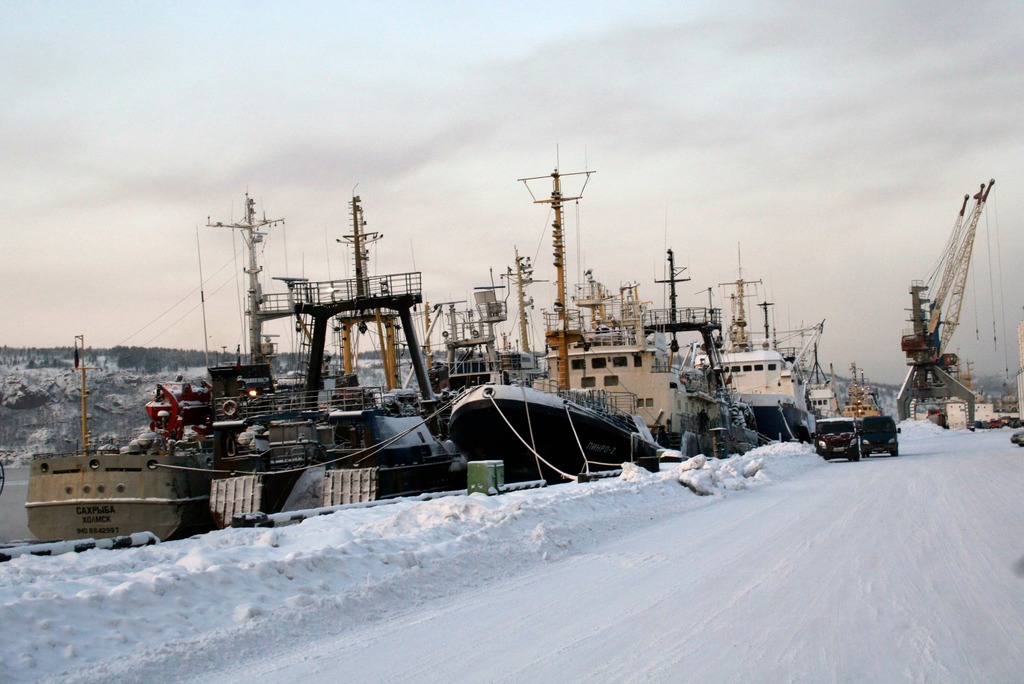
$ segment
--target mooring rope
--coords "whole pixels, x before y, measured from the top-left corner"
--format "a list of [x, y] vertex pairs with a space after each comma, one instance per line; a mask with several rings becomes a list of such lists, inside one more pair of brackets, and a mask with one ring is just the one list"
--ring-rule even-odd
[[[526, 396], [525, 385], [520, 385], [521, 393], [523, 400], [524, 407], [530, 439], [532, 447], [532, 451], [536, 454], [536, 443], [532, 428], [532, 422], [529, 409], [529, 404]], [[539, 457], [535, 456], [535, 463], [538, 475], [543, 480], [543, 475], [540, 462]], [[493, 391], [492, 391], [489, 396], [493, 396]]]
[[512, 432], [527, 449], [540, 461], [564, 478], [571, 481], [578, 482], [578, 478], [563, 472], [543, 458], [538, 452], [527, 443], [511, 424], [501, 410], [493, 396], [493, 392], [486, 394], [499, 415]]
[[791, 439], [795, 440], [796, 438], [793, 434], [791, 429], [786, 418], [781, 402], [778, 406], [779, 413], [782, 418], [782, 421], [785, 426], [788, 433]]
[[590, 461], [591, 464], [600, 466], [604, 466], [612, 468], [622, 468], [622, 462], [618, 463], [610, 463], [606, 462]]
[[578, 434], [575, 428], [569, 408], [568, 402], [563, 402], [563, 405], [576, 442], [580, 450], [584, 465], [584, 472], [588, 474], [590, 473], [589, 464], [586, 454], [579, 439]]

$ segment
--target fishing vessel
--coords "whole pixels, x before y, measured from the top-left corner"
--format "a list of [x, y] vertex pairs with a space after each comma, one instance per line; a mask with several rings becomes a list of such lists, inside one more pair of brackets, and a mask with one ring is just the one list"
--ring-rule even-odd
[[620, 468], [625, 461], [637, 463], [651, 470], [658, 470], [657, 446], [650, 432], [640, 419], [621, 410], [614, 404], [615, 397], [600, 391], [544, 391], [521, 385], [489, 384], [475, 387], [458, 399], [453, 409], [450, 424], [451, 438], [469, 460], [500, 460], [504, 462], [505, 482], [516, 482], [542, 479], [550, 484], [585, 479], [590, 473]]
[[171, 387], [164, 386], [164, 397], [181, 411], [158, 410], [154, 416], [155, 430], [146, 431], [124, 448], [93, 446], [88, 426], [87, 371], [95, 369], [84, 362], [84, 336], [77, 336], [75, 347], [75, 370], [81, 374], [81, 444], [78, 453], [37, 455], [31, 463], [26, 503], [28, 528], [39, 540], [63, 540], [114, 537], [147, 531], [164, 540], [210, 529], [211, 521], [208, 507], [210, 474], [201, 431], [192, 431], [204, 424], [203, 413], [209, 410], [208, 393], [204, 401], [202, 393], [185, 400], [189, 407], [184, 408]]
[[808, 354], [820, 336], [824, 323], [792, 333], [795, 339], [807, 338], [801, 348], [780, 346], [771, 331], [768, 321], [768, 307], [773, 305], [766, 301], [759, 304], [765, 311], [764, 336], [757, 341], [748, 329], [745, 307], [747, 286], [761, 281], [743, 280], [742, 270], [738, 279], [721, 285], [734, 287], [732, 296], [733, 318], [721, 357], [721, 362], [726, 373], [726, 381], [753, 410], [758, 431], [764, 438], [772, 440], [810, 442], [814, 429], [814, 416], [807, 405], [807, 389], [803, 368]]
[[[82, 374], [82, 427], [81, 452], [72, 455], [41, 455], [32, 462], [26, 506], [29, 528], [40, 540], [112, 537], [148, 531], [163, 540], [212, 529], [210, 496], [214, 455], [212, 441], [215, 389], [219, 391], [219, 408], [227, 411], [270, 387], [270, 366], [266, 362], [243, 366], [241, 362], [208, 368], [212, 381], [185, 382], [180, 376], [172, 382], [158, 383], [145, 409], [150, 421], [149, 429], [123, 447], [108, 446], [93, 448], [87, 426], [86, 366], [78, 363], [80, 348], [84, 355], [84, 340], [79, 335], [75, 346], [76, 367]], [[230, 227], [240, 229], [249, 254], [246, 271], [250, 276], [247, 307], [250, 318], [250, 344], [257, 354], [269, 350], [260, 336], [262, 319], [258, 314], [263, 295], [256, 275], [261, 271], [256, 259], [256, 247], [265, 235], [259, 231], [280, 221], [255, 218], [255, 202], [246, 194], [244, 220]]]
[[843, 417], [860, 418], [867, 416], [879, 416], [883, 415], [878, 403], [876, 390], [866, 383], [863, 370], [860, 370], [860, 377], [858, 381], [858, 368], [855, 362], [851, 364], [851, 379], [848, 389], [849, 400], [842, 410]]
[[819, 361], [817, 344], [814, 344], [813, 361], [810, 371], [807, 375], [807, 399], [808, 407], [817, 419], [835, 418], [840, 416], [841, 410], [839, 404], [834, 382], [834, 374], [831, 364], [827, 375], [822, 368]]
[[[303, 368], [287, 389], [257, 371], [255, 380], [230, 372], [213, 374], [213, 477], [210, 504], [215, 524], [223, 528], [239, 517], [303, 508], [359, 502], [465, 486], [465, 459], [434, 433], [438, 409], [412, 318], [412, 309], [423, 302], [420, 272], [370, 276], [366, 245], [377, 237], [365, 232], [361, 199], [355, 195], [350, 203], [353, 233], [344, 237], [354, 245], [355, 278], [315, 282], [302, 278], [283, 278], [287, 293], [263, 293], [254, 282], [249, 292], [258, 291], [250, 319], [252, 325], [279, 318], [293, 318], [300, 334]], [[384, 387], [361, 387], [356, 369], [355, 339], [373, 327], [378, 331], [385, 378]], [[420, 392], [399, 387], [397, 330], [402, 330]], [[339, 343], [341, 366], [332, 372], [326, 349], [331, 330]], [[257, 345], [252, 367], [271, 369], [264, 355], [268, 345]], [[250, 334], [254, 344], [261, 338], [258, 330]]]
[[807, 393], [808, 407], [814, 415], [816, 419], [830, 418], [839, 417], [840, 413], [838, 399], [831, 382], [818, 383], [812, 382], [807, 385]]
[[558, 297], [551, 312], [546, 314], [546, 341], [549, 349], [548, 366], [555, 376], [535, 381], [533, 385], [495, 383], [475, 387], [461, 396], [453, 405], [449, 426], [451, 438], [469, 459], [498, 459], [503, 460], [507, 482], [542, 479], [551, 484], [584, 479], [592, 473], [619, 468], [626, 462], [633, 462], [652, 470], [658, 470], [658, 445], [646, 424], [637, 414], [637, 396], [631, 392], [613, 391], [595, 386], [573, 387], [571, 346], [584, 340], [579, 310], [569, 309], [564, 268], [563, 202], [581, 199], [582, 189], [576, 197], [564, 197], [561, 184], [564, 176], [583, 176], [583, 188], [592, 171], [561, 175], [557, 169], [549, 176], [521, 179], [529, 187], [529, 182], [550, 178], [553, 188], [549, 198], [534, 199], [535, 203], [550, 204], [554, 219], [552, 226]]

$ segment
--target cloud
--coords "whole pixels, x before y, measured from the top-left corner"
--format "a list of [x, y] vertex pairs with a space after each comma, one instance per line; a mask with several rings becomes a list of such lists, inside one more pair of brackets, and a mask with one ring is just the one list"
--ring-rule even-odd
[[[0, 57], [25, 67], [0, 74], [7, 97], [0, 127], [0, 176], [11, 197], [3, 222], [26, 282], [84, 267], [96, 279], [132, 280], [136, 261], [192, 263], [195, 225], [233, 218], [245, 190], [259, 198], [270, 215], [287, 217], [288, 258], [268, 248], [275, 268], [321, 277], [342, 271], [332, 239], [345, 223], [348, 195], [358, 183], [372, 225], [388, 235], [374, 263], [381, 268], [407, 269], [413, 253], [433, 297], [455, 295], [510, 262], [513, 245], [543, 256], [547, 212], [533, 205], [516, 178], [588, 167], [599, 170], [580, 208], [580, 245], [587, 263], [612, 284], [657, 273], [667, 242], [689, 261], [695, 291], [735, 276], [738, 243], [753, 277], [764, 276], [781, 320], [830, 321], [823, 349], [832, 345], [841, 367], [855, 359], [881, 380], [903, 374], [903, 360], [895, 341], [904, 322], [908, 280], [922, 277], [937, 257], [963, 193], [994, 176], [998, 195], [988, 214], [1007, 236], [1024, 212], [1018, 197], [1024, 113], [1024, 51], [1018, 49], [1022, 10], [1010, 2], [974, 5], [750, 3], [696, 5], [517, 7], [446, 14], [410, 6], [399, 19], [319, 5], [298, 19], [264, 4], [237, 26], [227, 10], [207, 9], [202, 22], [164, 10], [89, 16], [90, 31], [74, 31], [74, 13], [45, 34], [52, 12], [27, 13], [0, 29]], [[133, 316], [142, 320], [158, 307], [140, 287]], [[1009, 283], [999, 308], [1018, 310], [1024, 291]], [[1024, 258], [1014, 240], [1003, 239], [1004, 269]], [[229, 254], [228, 238], [205, 237], [212, 252]], [[102, 241], [112, 256], [76, 264], [76, 255], [95, 255]], [[982, 311], [996, 288], [979, 283]], [[548, 257], [539, 257], [537, 278], [547, 278]]]

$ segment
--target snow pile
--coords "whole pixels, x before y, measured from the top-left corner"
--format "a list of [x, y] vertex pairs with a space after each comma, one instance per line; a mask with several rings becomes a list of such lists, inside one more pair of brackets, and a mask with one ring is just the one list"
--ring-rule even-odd
[[[578, 485], [564, 485], [491, 497], [478, 494], [342, 511], [285, 528], [224, 530], [186, 540], [115, 552], [91, 551], [48, 558], [21, 556], [0, 566], [0, 624], [19, 626], [0, 641], [0, 669], [8, 682], [48, 678], [117, 679], [131, 674], [134, 660], [155, 661], [202, 657], [200, 645], [213, 639], [243, 649], [293, 625], [341, 615], [356, 621], [440, 597], [487, 580], [512, 575], [535, 564], [585, 551], [598, 535], [639, 529], [661, 516], [707, 505], [733, 492], [822, 465], [806, 445], [770, 445], [727, 460], [693, 459], [655, 473], [627, 466], [619, 478]], [[695, 489], [714, 496], [696, 497], [679, 484]]]
[[918, 420], [908, 419], [898, 423], [900, 433], [899, 438], [916, 440], [927, 439], [932, 439], [943, 436], [950, 431], [929, 420]]
[[683, 485], [698, 495], [721, 495], [727, 491], [735, 491], [770, 482], [764, 471], [766, 458], [772, 460], [774, 470], [785, 471], [786, 459], [815, 454], [811, 445], [781, 444], [772, 444], [751, 451], [744, 455], [723, 460], [709, 459], [703, 455], [697, 455], [680, 464], [676, 469], [678, 481]]

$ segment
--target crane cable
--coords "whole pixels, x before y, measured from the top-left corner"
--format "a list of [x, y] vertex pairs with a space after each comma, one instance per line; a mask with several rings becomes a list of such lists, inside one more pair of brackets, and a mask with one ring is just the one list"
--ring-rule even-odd
[[[1004, 286], [1002, 274], [1001, 253], [1001, 247], [998, 214], [998, 206], [997, 197], [993, 197], [993, 205], [996, 242], [996, 251], [999, 287], [1000, 309], [1003, 339], [1007, 339], [1006, 324], [1006, 317], [1004, 291]], [[1009, 351], [1008, 346], [1004, 344], [1004, 367], [1005, 377], [1009, 380]], [[988, 229], [988, 216], [986, 213], [986, 229]]]
[[994, 350], [998, 350], [996, 330], [995, 296], [994, 275], [992, 264], [991, 233], [989, 229], [988, 215], [987, 212], [985, 216], [986, 222], [986, 239], [989, 274], [990, 305], [992, 316], [992, 326]]

